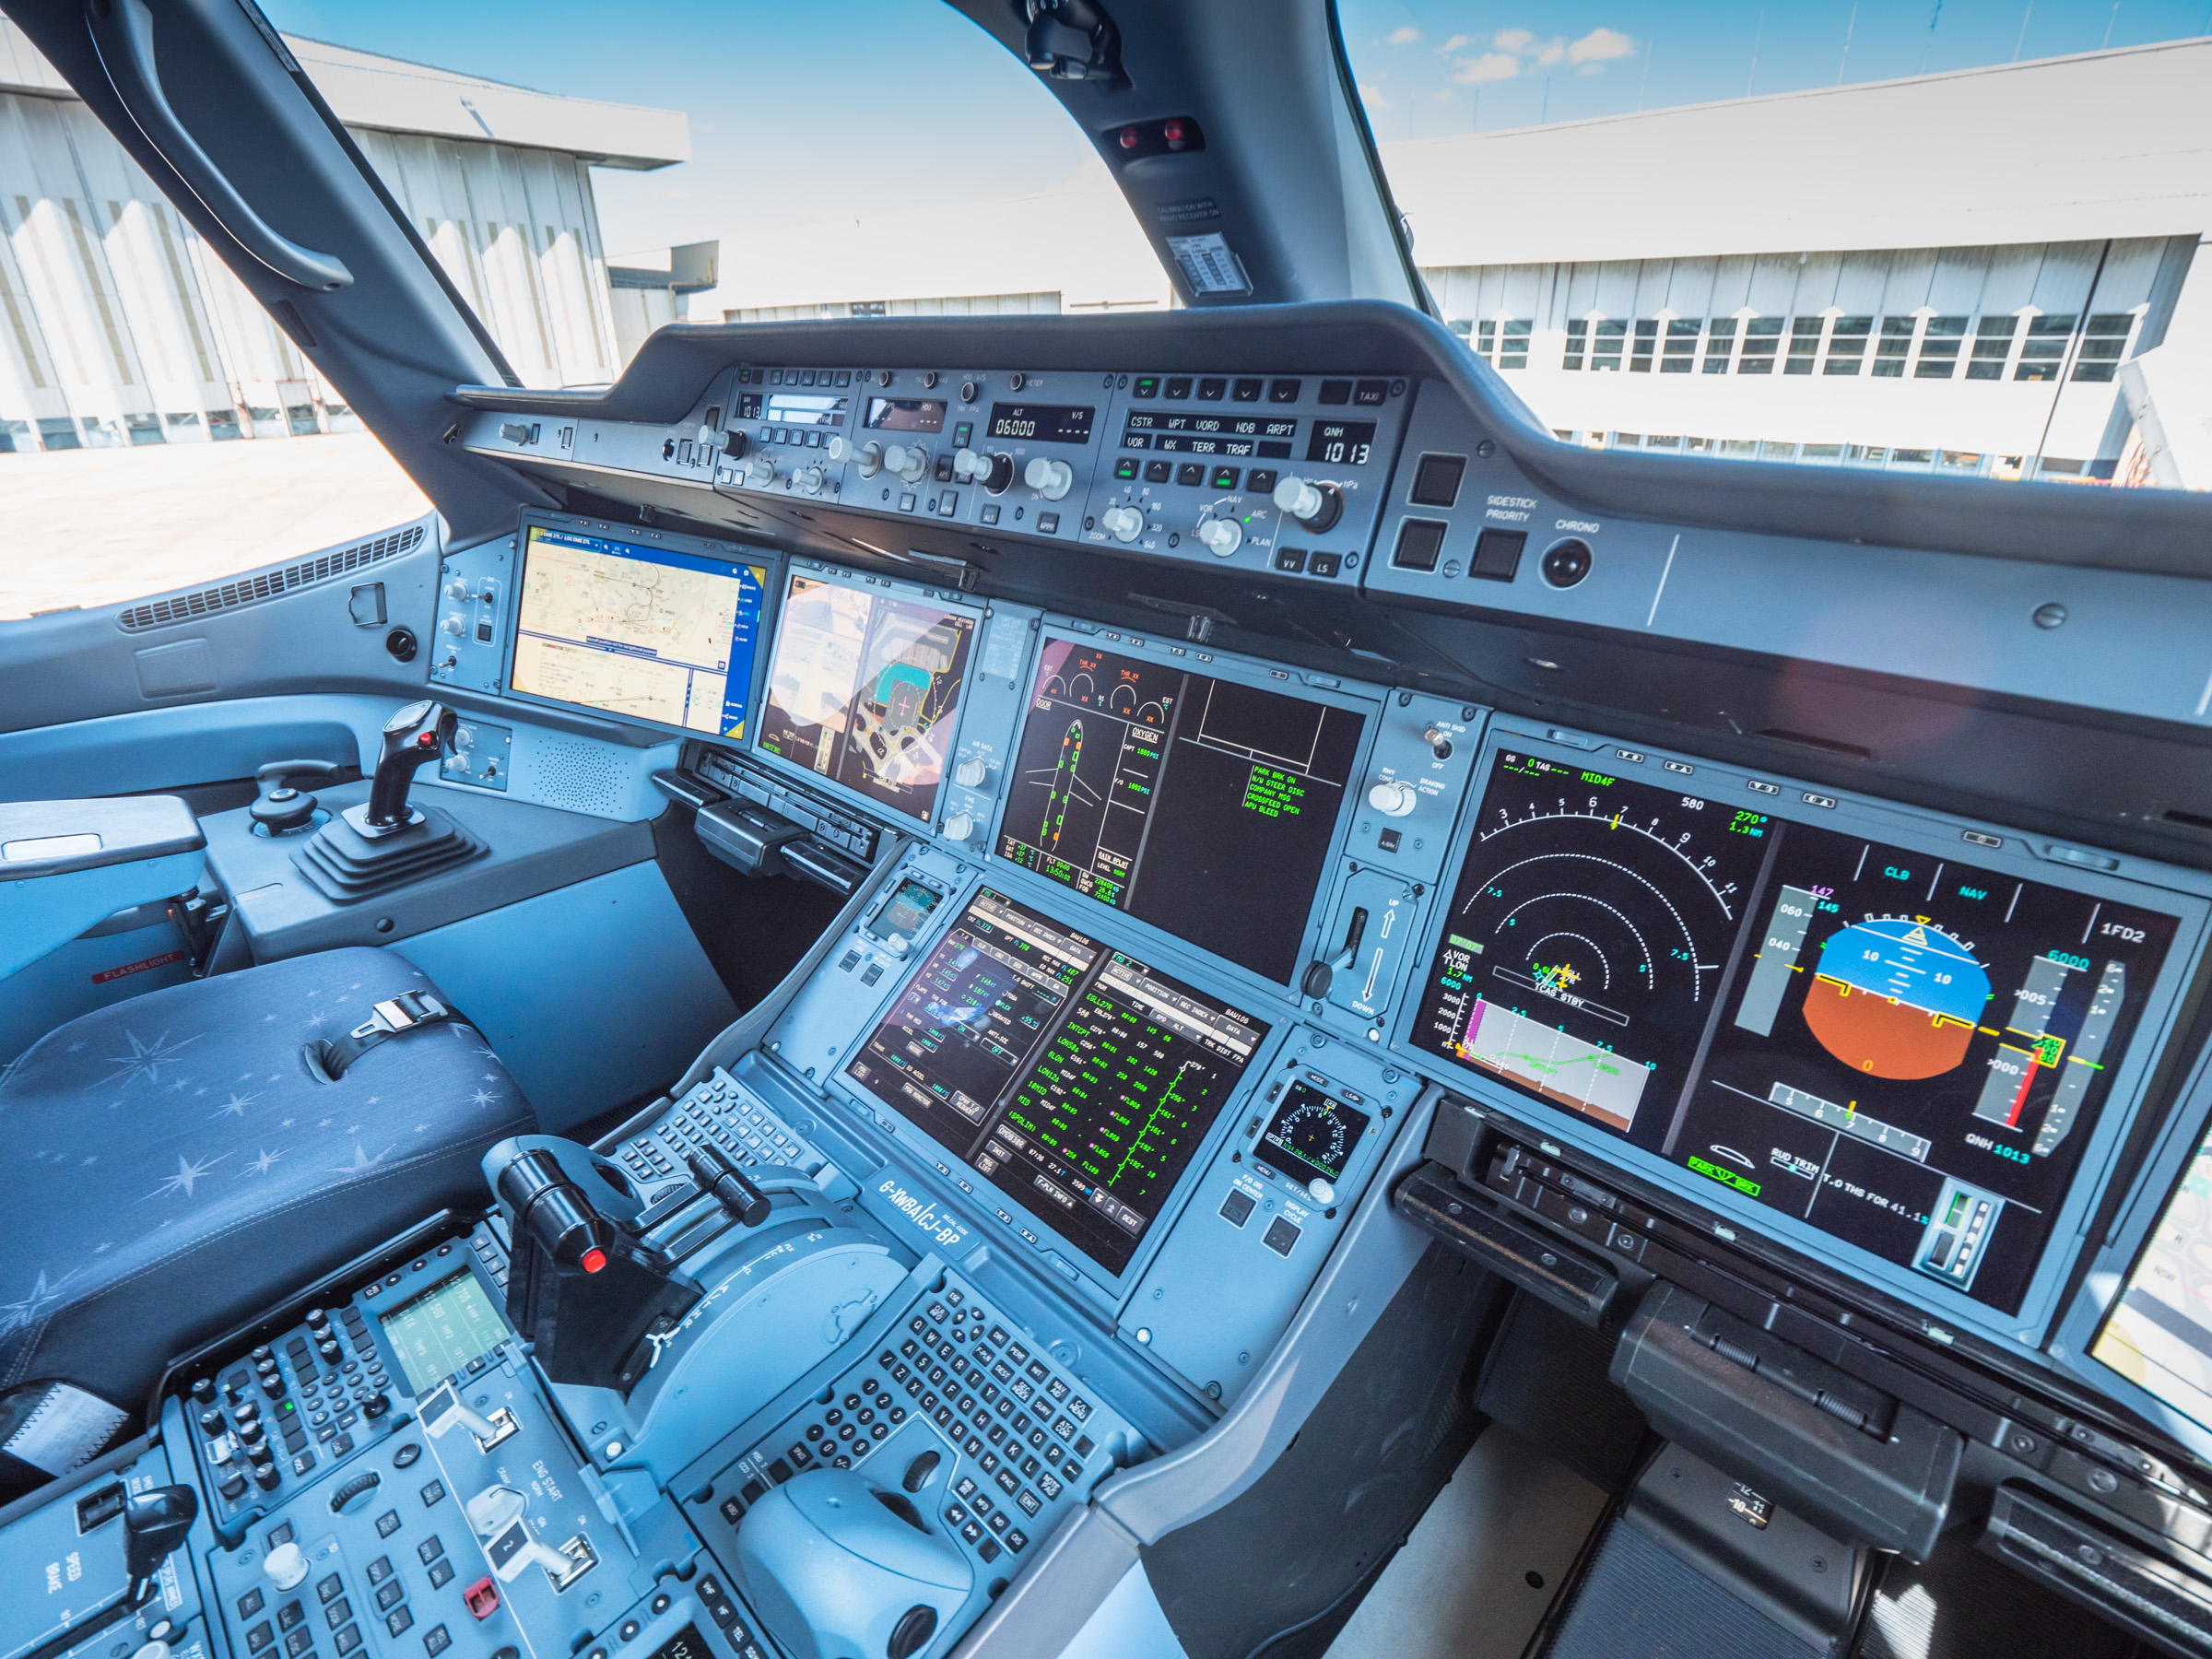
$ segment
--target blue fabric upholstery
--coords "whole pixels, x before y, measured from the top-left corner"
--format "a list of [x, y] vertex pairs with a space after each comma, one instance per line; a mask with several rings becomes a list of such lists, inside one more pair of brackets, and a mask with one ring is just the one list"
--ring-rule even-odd
[[300, 1056], [311, 1039], [337, 1037], [369, 1018], [372, 1003], [409, 989], [436, 989], [409, 961], [386, 950], [347, 947], [152, 992], [82, 1017], [50, 1032], [0, 1076], [0, 1177], [5, 1179], [9, 1247], [0, 1260], [0, 1390], [34, 1377], [67, 1380], [135, 1410], [165, 1363], [447, 1205], [477, 1208], [487, 1201], [477, 1160], [493, 1142], [536, 1127], [527, 1102], [477, 1031], [460, 1023], [431, 1028], [380, 1044], [333, 1084], [317, 1080]]

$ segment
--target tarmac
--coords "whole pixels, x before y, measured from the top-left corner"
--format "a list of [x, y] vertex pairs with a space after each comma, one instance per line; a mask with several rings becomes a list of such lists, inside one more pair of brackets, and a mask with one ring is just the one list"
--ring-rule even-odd
[[371, 435], [366, 432], [132, 448], [0, 454], [0, 620], [73, 606], [88, 608], [202, 584], [340, 545], [421, 516], [430, 503]]

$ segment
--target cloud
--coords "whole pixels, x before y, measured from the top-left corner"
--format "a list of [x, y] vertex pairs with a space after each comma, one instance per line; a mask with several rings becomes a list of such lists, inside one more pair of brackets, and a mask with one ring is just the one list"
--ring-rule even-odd
[[1366, 107], [1371, 111], [1386, 110], [1394, 107], [1394, 102], [1377, 88], [1363, 83], [1359, 86], [1359, 96]]
[[1457, 60], [1451, 78], [1458, 84], [1475, 86], [1514, 78], [1520, 72], [1520, 61], [1510, 53], [1493, 52], [1477, 57]]
[[1573, 41], [1567, 51], [1568, 60], [1578, 65], [1595, 64], [1631, 57], [1636, 53], [1637, 42], [1628, 35], [1611, 29], [1600, 27]]
[[1552, 66], [1562, 61], [1567, 54], [1567, 46], [1563, 40], [1556, 38], [1543, 45], [1534, 60], [1538, 66]]
[[1384, 38], [1384, 44], [1393, 47], [1406, 47], [1416, 43], [1423, 39], [1422, 31], [1410, 24], [1396, 29]]
[[1475, 43], [1477, 36], [1462, 33], [1453, 35], [1436, 49], [1440, 54], [1449, 54], [1459, 52]]
[[1527, 53], [1535, 44], [1535, 36], [1525, 29], [1513, 28], [1498, 31], [1493, 38], [1493, 44], [1501, 51], [1519, 54]]

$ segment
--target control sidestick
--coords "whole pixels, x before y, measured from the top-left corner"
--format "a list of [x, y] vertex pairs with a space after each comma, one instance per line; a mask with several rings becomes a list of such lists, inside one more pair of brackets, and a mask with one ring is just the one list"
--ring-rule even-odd
[[404, 706], [386, 722], [382, 733], [382, 749], [367, 806], [366, 823], [375, 829], [387, 830], [404, 826], [409, 820], [408, 794], [416, 770], [452, 753], [458, 717], [453, 710], [434, 701], [426, 700]]

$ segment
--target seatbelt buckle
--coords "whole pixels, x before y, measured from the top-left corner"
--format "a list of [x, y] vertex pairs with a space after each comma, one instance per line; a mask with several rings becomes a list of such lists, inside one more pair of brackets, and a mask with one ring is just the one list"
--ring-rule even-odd
[[388, 1037], [404, 1033], [418, 1025], [450, 1018], [452, 1011], [429, 994], [415, 989], [372, 1004], [371, 1018], [348, 1033], [357, 1040], [365, 1040], [374, 1035]]

